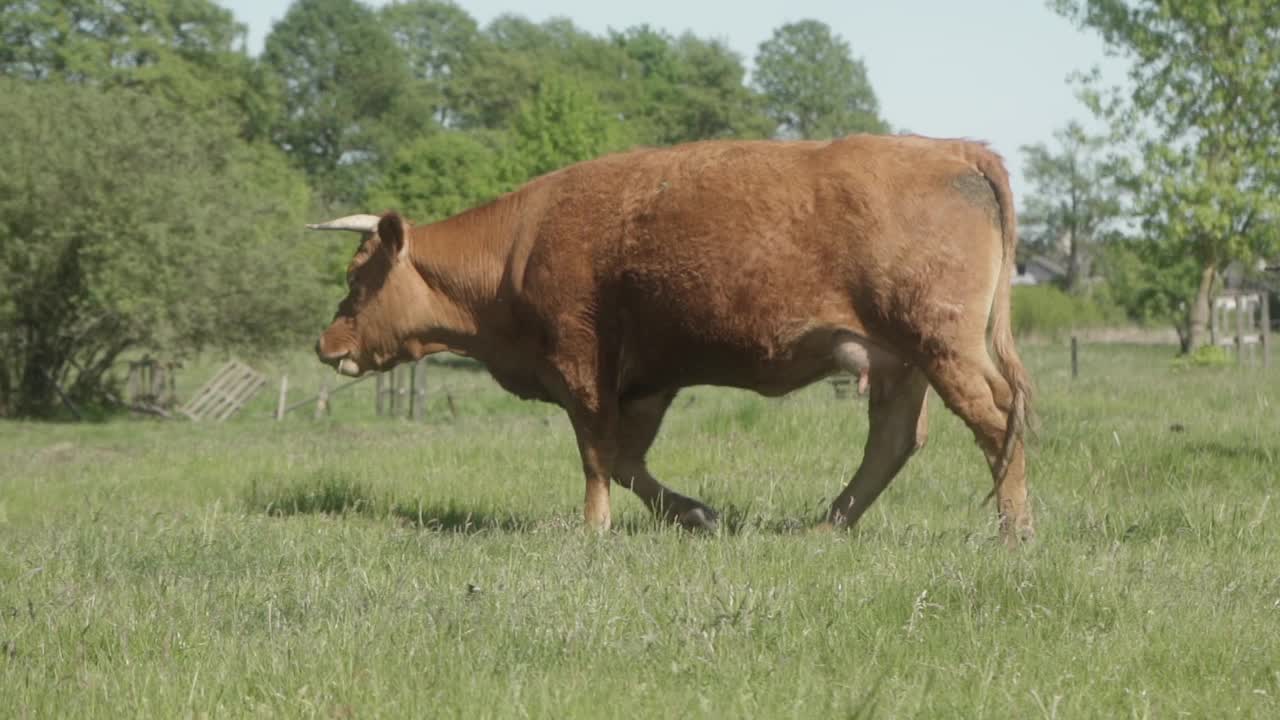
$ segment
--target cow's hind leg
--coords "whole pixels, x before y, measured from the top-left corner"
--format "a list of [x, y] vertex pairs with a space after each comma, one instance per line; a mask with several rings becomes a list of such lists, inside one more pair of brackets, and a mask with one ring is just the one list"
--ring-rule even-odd
[[618, 451], [615, 467], [614, 478], [619, 484], [632, 490], [658, 518], [678, 524], [688, 529], [715, 530], [717, 523], [717, 513], [702, 503], [666, 488], [649, 473], [645, 460], [645, 455], [655, 439], [666, 411], [677, 393], [669, 391], [627, 400], [622, 404], [618, 432]]
[[924, 445], [926, 434], [926, 397], [929, 384], [925, 374], [907, 365], [882, 369], [878, 368], [869, 375], [870, 426], [862, 461], [851, 481], [833, 503], [828, 516], [829, 526], [853, 525], [888, 485], [915, 451]]
[[[1001, 534], [1006, 543], [1012, 547], [1034, 535], [1033, 521], [1028, 498], [1021, 427], [1009, 432], [1009, 422], [1014, 421], [1012, 388], [999, 372], [982, 347], [970, 353], [939, 358], [930, 363], [927, 371], [935, 389], [948, 407], [964, 420], [973, 433], [987, 460], [993, 474]], [[1006, 453], [1006, 441], [1014, 444]]]

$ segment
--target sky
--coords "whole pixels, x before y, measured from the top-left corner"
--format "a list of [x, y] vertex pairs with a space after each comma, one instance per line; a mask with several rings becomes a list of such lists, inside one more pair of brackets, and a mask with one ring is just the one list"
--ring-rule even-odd
[[[1067, 81], [1071, 73], [1099, 66], [1107, 83], [1124, 82], [1125, 62], [1105, 55], [1101, 40], [1052, 12], [1042, 0], [752, 0], [733, 2], [678, 0], [647, 0], [643, 2], [611, 2], [604, 0], [454, 0], [483, 26], [501, 14], [517, 14], [535, 21], [564, 16], [594, 35], [645, 23], [677, 35], [687, 30], [701, 37], [719, 38], [741, 55], [748, 69], [758, 46], [781, 24], [809, 18], [823, 21], [850, 44], [853, 54], [864, 62], [884, 118], [895, 128], [932, 136], [973, 138], [988, 141], [1009, 165], [1015, 194], [1026, 193], [1021, 146], [1040, 142], [1051, 143], [1053, 132], [1075, 118], [1094, 130], [1100, 127], [1076, 97], [1075, 86]], [[249, 27], [249, 51], [256, 54], [274, 22], [284, 17], [291, 0], [219, 0]]]

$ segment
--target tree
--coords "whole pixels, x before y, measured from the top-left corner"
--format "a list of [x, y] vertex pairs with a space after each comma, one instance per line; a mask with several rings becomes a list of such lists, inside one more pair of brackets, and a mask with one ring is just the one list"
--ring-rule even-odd
[[1198, 275], [1197, 263], [1194, 257], [1175, 253], [1173, 247], [1165, 243], [1155, 243], [1141, 237], [1117, 236], [1100, 248], [1100, 266], [1110, 300], [1124, 310], [1130, 319], [1145, 324], [1171, 324], [1178, 329], [1185, 349], [1187, 345], [1185, 334], [1187, 287], [1194, 288]]
[[809, 139], [835, 137], [855, 132], [886, 132], [887, 126], [878, 116], [878, 102], [868, 79], [863, 61], [853, 58], [848, 42], [834, 34], [826, 24], [815, 20], [804, 20], [778, 27], [770, 38], [760, 45], [755, 60], [755, 81], [764, 96], [767, 112], [785, 135]]
[[677, 38], [644, 25], [601, 38], [590, 35], [563, 18], [536, 23], [520, 17], [504, 14], [485, 27], [450, 82], [456, 109], [450, 124], [458, 128], [510, 130], [523, 109], [547, 82], [568, 82], [594, 100], [609, 116], [618, 120], [619, 143], [662, 145], [715, 137], [759, 137], [772, 134], [774, 127], [765, 114], [759, 96], [742, 84], [745, 72], [741, 59], [720, 42], [703, 40], [687, 33]]
[[234, 124], [193, 117], [160, 100], [123, 89], [106, 90], [57, 82], [31, 82], [0, 78], [0, 128], [0, 248], [0, 342], [6, 361], [0, 364], [0, 414], [49, 415], [57, 405], [57, 385], [82, 402], [100, 399], [115, 359], [135, 348], [183, 353], [206, 347], [272, 348], [310, 333], [323, 319], [314, 246], [296, 242], [310, 196], [303, 179], [272, 146], [240, 142]]
[[405, 55], [412, 77], [420, 83], [430, 104], [432, 117], [441, 125], [447, 127], [460, 125], [462, 115], [460, 91], [456, 79], [466, 73], [466, 66], [473, 60], [480, 37], [475, 19], [449, 0], [407, 0], [403, 2], [393, 2], [383, 7], [379, 14], [385, 27]]
[[684, 71], [682, 78], [684, 89], [676, 105], [680, 110], [678, 125], [681, 133], [673, 142], [726, 137], [759, 138], [771, 136], [774, 126], [765, 111], [763, 99], [744, 84], [746, 71], [741, 57], [717, 40], [703, 40], [686, 32], [675, 41], [674, 49]]
[[603, 106], [618, 111], [634, 99], [638, 88], [625, 78], [627, 58], [608, 41], [579, 30], [569, 20], [555, 19], [539, 24], [514, 15], [503, 15], [492, 21], [483, 31], [473, 50], [473, 57], [457, 80], [462, 115], [459, 127], [508, 130], [524, 107], [546, 82], [570, 81]]
[[553, 78], [544, 82], [535, 97], [523, 107], [513, 123], [512, 137], [504, 165], [505, 179], [514, 186], [528, 178], [546, 173], [578, 161], [589, 159], [618, 147], [620, 130], [599, 103], [585, 91], [562, 79]]
[[405, 57], [373, 12], [354, 0], [297, 0], [266, 38], [262, 60], [281, 81], [288, 110], [274, 133], [275, 140], [304, 170], [326, 203], [354, 203], [363, 197], [381, 162], [390, 156], [395, 140], [421, 130], [430, 123], [430, 112], [416, 105]]
[[1108, 224], [1117, 219], [1121, 210], [1121, 190], [1114, 181], [1115, 168], [1100, 156], [1106, 145], [1105, 138], [1088, 135], [1078, 123], [1072, 122], [1054, 134], [1058, 147], [1053, 151], [1043, 143], [1022, 147], [1026, 157], [1024, 171], [1033, 191], [1026, 201], [1021, 223], [1029, 236], [1041, 244], [1055, 247], [1062, 243], [1066, 244], [1067, 266], [1066, 289], [1070, 292], [1078, 292], [1089, 263], [1088, 248], [1097, 242]]
[[639, 86], [626, 105], [624, 113], [634, 136], [644, 143], [666, 145], [696, 140], [726, 137], [766, 137], [772, 129], [758, 99], [743, 83], [745, 72], [741, 58], [719, 41], [706, 41], [687, 33], [676, 39], [645, 25], [612, 35], [613, 44], [622, 50], [631, 63], [625, 67], [623, 80]]
[[1164, 260], [1176, 276], [1189, 257], [1197, 269], [1185, 291], [1188, 301], [1181, 329], [1187, 351], [1205, 343], [1211, 299], [1219, 272], [1235, 260], [1251, 267], [1259, 257], [1280, 249], [1280, 92], [1280, 6], [1271, 0], [1191, 0], [1176, 3], [1153, 0], [1052, 0], [1052, 7], [1081, 26], [1099, 32], [1111, 50], [1131, 59], [1130, 90], [1098, 91], [1096, 71], [1083, 95], [1092, 108], [1137, 149], [1138, 169], [1130, 180], [1135, 191], [1134, 202], [1147, 241], [1156, 247], [1146, 254], [1154, 261]]
[[493, 147], [469, 132], [449, 130], [422, 137], [403, 147], [397, 152], [387, 172], [371, 189], [366, 206], [376, 210], [396, 208], [415, 222], [424, 223], [443, 219], [493, 199], [508, 188], [502, 177], [498, 153]]
[[25, 0], [0, 6], [0, 74], [31, 80], [58, 80], [110, 88], [128, 88], [162, 98], [188, 112], [235, 116], [244, 137], [253, 139], [264, 136], [279, 110], [278, 90], [244, 50], [246, 30], [229, 11], [208, 0]]

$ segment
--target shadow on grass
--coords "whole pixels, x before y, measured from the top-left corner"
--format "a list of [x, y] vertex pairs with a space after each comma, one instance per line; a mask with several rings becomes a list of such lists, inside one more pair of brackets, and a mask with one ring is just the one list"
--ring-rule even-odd
[[364, 484], [337, 473], [326, 472], [317, 474], [308, 480], [295, 482], [286, 486], [271, 487], [268, 483], [254, 478], [244, 494], [245, 505], [250, 511], [261, 512], [274, 517], [310, 514], [343, 515], [368, 515], [385, 514], [385, 508], [380, 501]]
[[[581, 525], [576, 515], [557, 515], [535, 518], [512, 512], [495, 512], [465, 507], [451, 500], [395, 499], [344, 473], [333, 471], [322, 471], [284, 484], [261, 478], [253, 478], [242, 496], [246, 511], [280, 518], [303, 515], [319, 515], [393, 520], [404, 526], [430, 531], [471, 534], [489, 531], [512, 533], [528, 533], [554, 529], [572, 529]], [[710, 505], [718, 510], [719, 528], [715, 533], [689, 532], [690, 537], [707, 537], [761, 534], [791, 535], [807, 532], [819, 523], [820, 516], [805, 517], [769, 518], [756, 513], [750, 505], [714, 502]], [[648, 515], [628, 516], [614, 523], [613, 531], [625, 535], [646, 535], [679, 528]]]
[[398, 501], [373, 490], [366, 484], [340, 473], [320, 472], [308, 478], [272, 488], [269, 483], [253, 479], [242, 497], [248, 512], [263, 513], [273, 517], [286, 517], [298, 515], [321, 515], [378, 519], [391, 518], [404, 525], [432, 531], [470, 534], [485, 531], [526, 532], [534, 529], [537, 524], [533, 521], [513, 514], [497, 514], [463, 508], [452, 502]]
[[1097, 517], [1080, 519], [1072, 524], [1071, 533], [1109, 543], [1126, 542], [1147, 542], [1195, 533], [1196, 527], [1184, 509], [1178, 507], [1152, 508], [1133, 516], [1116, 513], [1104, 513]]
[[714, 533], [695, 531], [686, 532], [677, 525], [650, 515], [630, 516], [614, 523], [614, 531], [629, 535], [642, 535], [668, 531], [680, 532], [691, 537], [716, 537], [760, 534], [767, 535], [790, 535], [807, 533], [817, 527], [824, 516], [813, 514], [803, 517], [765, 517], [755, 512], [751, 505], [711, 501], [706, 503], [717, 512], [718, 528]]
[[419, 501], [414, 503], [399, 503], [391, 508], [390, 515], [398, 519], [404, 525], [430, 531], [469, 534], [487, 531], [496, 531], [510, 533], [526, 533], [536, 530], [539, 524], [533, 520], [512, 514], [497, 514], [463, 508], [452, 502], [447, 504], [425, 503]]
[[1217, 441], [1191, 442], [1184, 448], [1179, 450], [1178, 455], [1184, 457], [1187, 452], [1198, 455], [1204, 455], [1220, 460], [1244, 461], [1264, 466], [1269, 466], [1276, 462], [1276, 455], [1270, 448], [1264, 447], [1244, 445], [1235, 445]]

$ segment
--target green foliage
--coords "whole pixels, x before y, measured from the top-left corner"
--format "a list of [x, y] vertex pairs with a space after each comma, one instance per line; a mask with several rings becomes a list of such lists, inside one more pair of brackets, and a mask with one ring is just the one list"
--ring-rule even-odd
[[1115, 182], [1116, 168], [1099, 157], [1107, 147], [1105, 138], [1088, 135], [1078, 123], [1072, 122], [1054, 134], [1059, 148], [1052, 150], [1042, 143], [1022, 147], [1025, 158], [1024, 173], [1033, 190], [1025, 200], [1019, 222], [1024, 240], [1055, 252], [1061, 242], [1066, 242], [1067, 270], [1066, 285], [1069, 292], [1079, 292], [1088, 273], [1092, 246], [1100, 240], [1108, 225], [1121, 215], [1121, 190]]
[[[1085, 98], [1096, 112], [1111, 123], [1116, 136], [1138, 147], [1137, 168], [1126, 180], [1134, 191], [1134, 204], [1146, 239], [1166, 246], [1150, 252], [1148, 258], [1166, 261], [1173, 277], [1189, 282], [1181, 289], [1188, 313], [1182, 325], [1189, 347], [1205, 341], [1210, 299], [1216, 274], [1234, 260], [1251, 266], [1256, 258], [1280, 251], [1280, 135], [1280, 5], [1270, 0], [1190, 0], [1176, 3], [1153, 0], [1055, 0], [1050, 4], [1059, 12], [1100, 33], [1111, 49], [1131, 59], [1129, 92], [1098, 90], [1095, 76], [1085, 89]], [[1190, 257], [1200, 271], [1189, 278], [1178, 269]]]
[[524, 106], [514, 119], [510, 147], [504, 159], [504, 175], [515, 185], [528, 178], [543, 174], [581, 160], [589, 159], [619, 147], [622, 130], [601, 105], [584, 90], [572, 84], [553, 78], [543, 83], [532, 100]]
[[416, 140], [398, 150], [387, 171], [371, 190], [365, 205], [378, 210], [396, 208], [416, 223], [432, 222], [448, 217], [491, 200], [508, 188], [508, 184], [504, 182], [497, 152], [474, 134], [461, 131], [442, 131]]
[[619, 108], [633, 96], [636, 88], [624, 80], [625, 57], [607, 41], [580, 30], [567, 19], [554, 19], [540, 24], [512, 15], [502, 15], [484, 29], [477, 43], [472, 46], [473, 59], [464, 65], [464, 72], [456, 79], [460, 126], [470, 128], [509, 129], [525, 106], [547, 82], [575, 85], [607, 108]]
[[1171, 245], [1151, 238], [1116, 239], [1104, 247], [1100, 264], [1105, 281], [1116, 304], [1123, 308], [1130, 319], [1144, 325], [1160, 324], [1182, 327], [1185, 319], [1189, 288], [1194, 288], [1198, 271], [1196, 259], [1186, 256], [1167, 256]]
[[107, 88], [127, 88], [165, 99], [186, 112], [236, 117], [243, 136], [252, 139], [264, 136], [277, 114], [279, 97], [277, 89], [244, 52], [245, 28], [229, 11], [208, 0], [26, 0], [0, 5], [0, 74], [31, 80], [51, 80], [87, 84]]
[[666, 144], [725, 136], [761, 137], [771, 130], [758, 97], [742, 83], [746, 72], [741, 59], [719, 41], [701, 39], [686, 33], [678, 38], [644, 25], [599, 38], [582, 31], [566, 20], [556, 19], [539, 24], [510, 14], [494, 20], [471, 46], [471, 54], [451, 80], [451, 95], [458, 107], [453, 115], [461, 126], [510, 129], [524, 106], [548, 82], [572, 85], [594, 98], [611, 116], [621, 118], [629, 141], [645, 144]]
[[272, 147], [239, 143], [233, 125], [188, 117], [164, 102], [119, 89], [109, 91], [54, 83], [0, 80], [0, 94], [10, 101], [0, 105], [0, 168], [0, 302], [0, 341], [7, 358], [0, 368], [0, 412], [47, 415], [56, 401], [52, 382], [68, 386], [73, 397], [92, 401], [101, 395], [107, 373], [122, 352], [140, 348], [176, 352], [204, 347], [275, 347], [313, 329], [320, 318], [317, 275], [309, 264], [310, 247], [299, 249], [295, 241], [310, 197], [304, 181]]
[[767, 112], [784, 134], [807, 139], [825, 139], [856, 132], [886, 132], [888, 128], [878, 114], [878, 101], [867, 77], [863, 62], [853, 57], [848, 43], [820, 21], [805, 20], [780, 26], [759, 48], [755, 61], [754, 80], [764, 95]]
[[353, 203], [362, 198], [381, 165], [389, 156], [396, 140], [429, 126], [431, 114], [417, 104], [423, 97], [411, 93], [409, 68], [404, 55], [373, 11], [355, 0], [298, 0], [266, 38], [262, 61], [284, 87], [288, 112], [274, 131], [275, 140], [306, 173], [326, 203]]
[[612, 35], [613, 42], [636, 67], [626, 67], [628, 80], [640, 86], [623, 109], [631, 134], [644, 143], [666, 145], [695, 140], [725, 137], [767, 137], [772, 129], [759, 98], [743, 85], [745, 70], [739, 57], [718, 40], [702, 40], [688, 33], [676, 38], [647, 26], [639, 26]]
[[1088, 295], [1071, 294], [1051, 285], [1019, 286], [1013, 287], [1012, 306], [1012, 324], [1015, 333], [1020, 336], [1029, 335], [1054, 338], [1063, 336], [1073, 330], [1111, 326], [1123, 322], [1123, 312], [1114, 306]]
[[1172, 366], [1177, 369], [1204, 368], [1224, 368], [1234, 364], [1232, 358], [1225, 348], [1211, 345], [1202, 345], [1194, 350], [1176, 357], [1172, 362]]
[[431, 117], [443, 127], [457, 126], [462, 120], [461, 95], [458, 79], [471, 70], [480, 40], [479, 29], [474, 19], [454, 3], [447, 0], [397, 0], [382, 7], [378, 17], [403, 54], [410, 74], [429, 107]]

